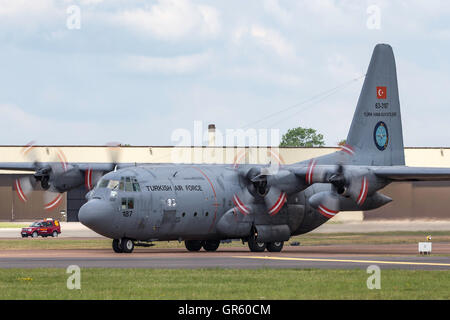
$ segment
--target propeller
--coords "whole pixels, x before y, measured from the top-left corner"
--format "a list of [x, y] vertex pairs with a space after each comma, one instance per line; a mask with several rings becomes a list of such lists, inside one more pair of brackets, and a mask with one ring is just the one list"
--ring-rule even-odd
[[272, 216], [276, 215], [281, 209], [286, 202], [288, 194], [297, 190], [300, 184], [295, 174], [288, 170], [284, 169], [273, 171], [268, 167], [261, 168], [255, 167], [248, 168], [239, 169], [238, 172], [240, 178], [241, 190], [233, 195], [233, 201], [238, 210], [245, 215], [249, 214], [255, 208], [254, 204], [263, 204], [265, 212]]
[[363, 205], [367, 197], [369, 189], [369, 180], [368, 178], [371, 174], [369, 170], [362, 168], [343, 169], [346, 167], [340, 163], [335, 173], [328, 178], [328, 182], [331, 183], [334, 188], [334, 191], [338, 194], [351, 197], [359, 206]]
[[[32, 167], [35, 171], [34, 174], [16, 179], [15, 184], [15, 188], [21, 201], [27, 202], [31, 192], [39, 186], [45, 191], [43, 196], [44, 200], [44, 209], [51, 210], [57, 207], [60, 203], [62, 199], [62, 193], [83, 184], [83, 179], [87, 189], [91, 190], [103, 175], [105, 169], [100, 170], [91, 168], [81, 170], [75, 165], [70, 165], [63, 151], [59, 148], [44, 148], [47, 154], [46, 157], [52, 160], [45, 162], [41, 161], [42, 157], [42, 149], [34, 147], [36, 142], [32, 141], [22, 148], [22, 156], [32, 163]], [[106, 171], [112, 171], [116, 169], [118, 165], [120, 157], [120, 143], [116, 142], [111, 142], [106, 144], [110, 166]]]
[[[32, 162], [35, 173], [32, 175], [26, 176], [16, 179], [15, 184], [15, 188], [20, 200], [24, 202], [28, 201], [30, 193], [37, 188], [38, 184], [45, 191], [43, 196], [44, 200], [44, 209], [51, 210], [58, 206], [62, 199], [62, 195], [59, 191], [52, 187], [50, 183], [51, 178], [65, 172], [68, 168], [67, 159], [61, 149], [57, 148], [52, 151], [51, 155], [54, 161], [44, 163], [39, 160], [38, 150], [35, 146], [35, 142], [33, 141], [22, 148], [22, 156], [30, 162]], [[48, 155], [50, 155], [50, 149], [46, 149]]]
[[326, 217], [331, 218], [340, 211], [340, 205], [341, 201], [340, 196], [348, 197], [352, 199], [358, 206], [362, 206], [369, 195], [373, 193], [375, 189], [371, 190], [369, 187], [369, 182], [374, 175], [368, 169], [344, 164], [350, 162], [355, 153], [354, 149], [347, 145], [343, 145], [340, 151], [341, 161], [332, 171], [327, 166], [322, 166], [309, 165], [305, 180], [311, 179], [310, 182], [312, 182], [312, 178], [307, 174], [312, 174], [315, 167], [317, 172], [323, 170], [317, 182], [326, 183], [330, 183], [332, 187], [330, 191], [323, 191], [315, 194], [309, 198], [309, 202], [312, 207], [316, 209]]

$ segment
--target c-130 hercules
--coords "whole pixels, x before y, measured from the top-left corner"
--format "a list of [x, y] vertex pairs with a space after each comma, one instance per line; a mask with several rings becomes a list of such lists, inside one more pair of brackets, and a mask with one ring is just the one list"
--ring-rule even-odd
[[[358, 211], [378, 208], [393, 200], [377, 191], [394, 181], [415, 181], [450, 180], [450, 168], [425, 168], [405, 166], [400, 110], [395, 61], [392, 49], [388, 44], [377, 44], [373, 53], [345, 145], [338, 152], [289, 165], [284, 165], [274, 172], [266, 166], [249, 164], [232, 167], [228, 165], [184, 165], [171, 164], [137, 165], [88, 164], [74, 163], [66, 165], [68, 169], [58, 175], [49, 165], [35, 170], [35, 181], [46, 181], [46, 186], [58, 192], [62, 192], [86, 182], [86, 186], [93, 185], [92, 175], [110, 171], [101, 178], [94, 189], [87, 194], [88, 201], [79, 210], [79, 221], [96, 232], [112, 239], [113, 251], [131, 253], [136, 245], [146, 245], [150, 242], [161, 240], [184, 240], [186, 247], [189, 251], [199, 251], [202, 247], [207, 251], [215, 251], [223, 239], [240, 239], [247, 242], [250, 250], [256, 252], [268, 251], [277, 252], [282, 250], [284, 242], [292, 236], [306, 233], [320, 226], [341, 211]], [[0, 164], [0, 168], [19, 168], [14, 164]], [[29, 164], [21, 167], [31, 169], [37, 166]]]
[[405, 181], [450, 180], [450, 168], [422, 168], [405, 166], [400, 110], [395, 61], [392, 48], [385, 44], [377, 44], [373, 53], [345, 145], [338, 152], [282, 167], [273, 174], [266, 166], [246, 164], [233, 169], [228, 165], [148, 165], [124, 168], [105, 174], [90, 194], [88, 202], [82, 206], [79, 212], [79, 220], [85, 225], [100, 234], [113, 239], [114, 252], [132, 252], [135, 244], [161, 240], [184, 240], [186, 247], [189, 251], [199, 251], [202, 247], [207, 251], [215, 251], [223, 239], [241, 239], [247, 242], [250, 250], [256, 252], [267, 250], [273, 252], [281, 252], [284, 242], [292, 236], [306, 233], [320, 226], [341, 211], [370, 210], [380, 207], [393, 200], [377, 191], [392, 182]]

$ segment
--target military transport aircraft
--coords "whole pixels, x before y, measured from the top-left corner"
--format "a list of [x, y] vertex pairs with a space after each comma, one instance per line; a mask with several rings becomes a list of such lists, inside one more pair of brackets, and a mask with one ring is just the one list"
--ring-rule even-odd
[[112, 245], [115, 252], [132, 252], [135, 245], [150, 245], [151, 241], [166, 240], [183, 240], [188, 251], [197, 251], [203, 248], [207, 251], [216, 251], [222, 239], [240, 239], [247, 242], [250, 250], [256, 252], [268, 251], [279, 252], [291, 236], [306, 233], [320, 226], [341, 211], [372, 210], [388, 203], [393, 200], [377, 191], [395, 181], [410, 181], [450, 180], [450, 168], [425, 168], [405, 166], [400, 109], [395, 62], [392, 48], [386, 44], [377, 44], [373, 53], [345, 145], [338, 152], [290, 165], [284, 165], [274, 172], [263, 165], [246, 164], [237, 166], [223, 165], [164, 164], [152, 165], [129, 165], [113, 170], [111, 164], [68, 164], [67, 178], [52, 173], [51, 167], [44, 173], [35, 172], [35, 179], [52, 183], [57, 191], [63, 191], [89, 180], [92, 172], [110, 172], [101, 177], [94, 189], [87, 194], [88, 201], [79, 210], [79, 221], [99, 234], [113, 239]]

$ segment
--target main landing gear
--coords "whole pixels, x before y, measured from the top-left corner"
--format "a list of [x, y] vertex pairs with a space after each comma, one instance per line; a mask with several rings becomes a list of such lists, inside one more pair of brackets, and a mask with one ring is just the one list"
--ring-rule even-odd
[[282, 248], [283, 248], [284, 242], [282, 241], [268, 242], [266, 243], [262, 242], [258, 242], [254, 237], [250, 237], [248, 241], [248, 246], [251, 252], [264, 252], [265, 249], [270, 252], [281, 252]]
[[207, 251], [212, 252], [217, 250], [220, 244], [220, 240], [207, 240], [203, 241], [201, 240], [185, 240], [185, 245], [188, 251], [194, 251], [192, 252], [198, 251], [203, 247], [205, 251]]
[[134, 249], [134, 241], [128, 238], [123, 238], [121, 239], [114, 239], [112, 243], [112, 245], [114, 252], [119, 253], [131, 253]]

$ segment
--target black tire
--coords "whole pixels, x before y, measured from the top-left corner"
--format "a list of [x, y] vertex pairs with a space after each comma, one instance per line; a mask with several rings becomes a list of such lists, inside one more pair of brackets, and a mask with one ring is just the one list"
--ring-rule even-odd
[[264, 252], [264, 251], [266, 248], [266, 243], [261, 242], [257, 242], [255, 238], [253, 237], [251, 237], [248, 241], [248, 246], [251, 252]]
[[121, 245], [121, 241], [118, 239], [114, 239], [112, 243], [112, 245], [114, 252], [119, 253], [123, 253], [123, 249]]
[[57, 231], [53, 231], [52, 236], [53, 237], [58, 237], [58, 232]]
[[122, 246], [124, 254], [125, 253], [132, 253], [134, 249], [134, 244], [133, 240], [127, 238], [123, 238], [121, 242], [121, 246]]
[[278, 241], [276, 242], [270, 242], [266, 244], [266, 247], [269, 252], [281, 252], [283, 247], [284, 243], [283, 241]]
[[32, 235], [33, 238], [37, 238], [38, 236], [39, 235], [37, 231], [34, 231]]
[[202, 247], [202, 241], [198, 240], [185, 240], [185, 246], [188, 251], [199, 251]]
[[218, 248], [220, 244], [220, 240], [207, 240], [203, 242], [203, 247], [206, 251], [211, 252], [216, 251]]

